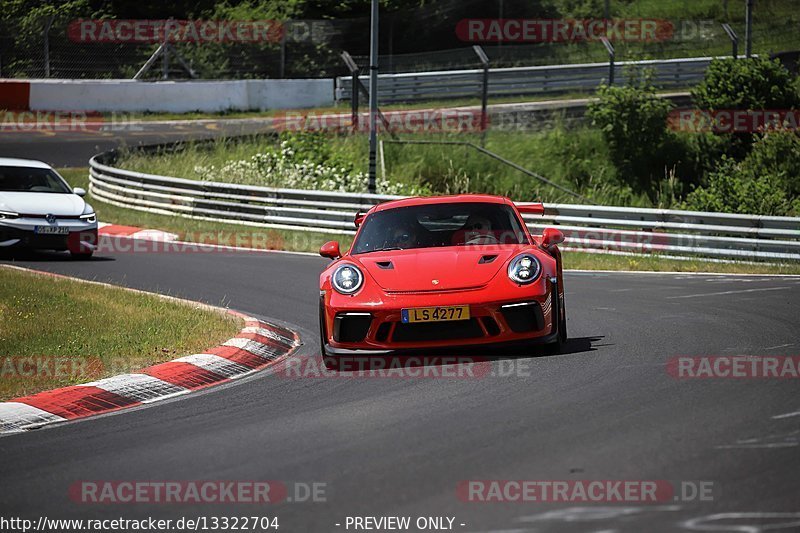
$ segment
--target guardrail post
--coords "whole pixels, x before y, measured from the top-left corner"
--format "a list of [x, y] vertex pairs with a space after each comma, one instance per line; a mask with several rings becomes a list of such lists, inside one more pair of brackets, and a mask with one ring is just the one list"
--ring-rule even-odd
[[166, 81], [169, 77], [169, 39], [168, 35], [172, 19], [170, 18], [164, 30], [164, 36], [162, 54], [162, 79]]
[[753, 14], [754, 0], [746, 0], [746, 19], [745, 54], [746, 58], [750, 58], [752, 54], [753, 21]]
[[730, 25], [725, 22], [722, 27], [730, 39], [732, 44], [732, 55], [734, 59], [738, 58], [738, 36]]
[[473, 49], [478, 56], [483, 66], [482, 85], [481, 124], [481, 130], [482, 134], [481, 139], [481, 146], [485, 145], [486, 134], [488, 127], [488, 95], [489, 73], [489, 59], [480, 45], [474, 45]]
[[44, 60], [44, 77], [49, 79], [51, 74], [50, 63], [49, 32], [55, 17], [55, 14], [49, 16], [46, 20], [44, 24], [43, 33], [43, 40], [44, 48], [43, 52]]
[[368, 189], [371, 194], [376, 193], [376, 169], [377, 147], [378, 92], [379, 32], [379, 5], [378, 0], [372, 0], [371, 5], [371, 30], [370, 59], [369, 114], [369, 148]]
[[606, 37], [601, 37], [601, 41], [607, 50], [609, 55], [609, 85], [612, 86], [614, 85], [615, 65], [615, 50], [613, 46], [610, 42]]
[[358, 114], [359, 106], [359, 74], [360, 70], [350, 54], [346, 51], [343, 51], [341, 56], [350, 72], [351, 78], [351, 125], [353, 133], [357, 133], [359, 125], [359, 118]]

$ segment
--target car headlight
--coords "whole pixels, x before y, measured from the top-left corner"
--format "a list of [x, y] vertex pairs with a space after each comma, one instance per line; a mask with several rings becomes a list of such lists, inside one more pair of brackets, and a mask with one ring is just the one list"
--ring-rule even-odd
[[86, 214], [79, 216], [80, 220], [90, 223], [94, 223], [97, 221], [96, 214], [97, 213], [91, 212], [93, 213]]
[[14, 212], [6, 211], [0, 211], [0, 219], [14, 219], [19, 217], [19, 214]]
[[537, 258], [530, 254], [521, 254], [514, 258], [508, 266], [508, 275], [511, 280], [519, 284], [529, 284], [537, 279], [541, 271], [541, 265]]
[[332, 285], [339, 293], [347, 295], [355, 293], [363, 284], [363, 274], [355, 265], [349, 264], [345, 264], [336, 269], [332, 277]]

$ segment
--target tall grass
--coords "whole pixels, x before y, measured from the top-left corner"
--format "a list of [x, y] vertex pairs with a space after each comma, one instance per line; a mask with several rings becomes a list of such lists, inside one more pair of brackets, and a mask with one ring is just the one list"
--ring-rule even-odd
[[[487, 134], [485, 148], [599, 204], [651, 206], [646, 196], [634, 194], [617, 180], [616, 171], [601, 133], [588, 127], [568, 128], [558, 121], [550, 130], [536, 132], [492, 131]], [[556, 202], [577, 202], [581, 200], [466, 146], [434, 144], [401, 144], [384, 137], [384, 157], [386, 176], [392, 182], [420, 186], [434, 194], [476, 192], [508, 196], [516, 200]], [[119, 164], [124, 168], [157, 174], [200, 180], [199, 167], [224, 167], [229, 161], [248, 160], [257, 154], [278, 149], [278, 138], [266, 136], [241, 140], [221, 139], [208, 143], [188, 143], [182, 151], [147, 154], [136, 151], [123, 152]], [[318, 162], [351, 167], [354, 172], [366, 172], [368, 168], [368, 142], [365, 135], [327, 137], [326, 160]], [[479, 134], [402, 135], [400, 141], [470, 142], [476, 144], [482, 142]], [[221, 172], [214, 181], [229, 181]]]

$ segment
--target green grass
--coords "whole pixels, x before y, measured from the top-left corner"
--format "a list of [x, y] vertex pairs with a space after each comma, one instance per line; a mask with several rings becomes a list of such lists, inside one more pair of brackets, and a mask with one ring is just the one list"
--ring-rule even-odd
[[[0, 268], [0, 394], [0, 401], [62, 386], [86, 382], [116, 374], [133, 371], [153, 364], [204, 351], [234, 336], [240, 328], [239, 320], [210, 310], [195, 308], [149, 295], [4, 268]], [[20, 359], [29, 357], [54, 363], [70, 370], [57, 374], [19, 377]]]
[[[487, 149], [599, 204], [651, 206], [650, 200], [644, 195], [635, 195], [616, 182], [616, 171], [600, 132], [586, 127], [568, 129], [557, 122], [552, 129], [540, 132], [489, 131], [486, 137]], [[382, 136], [385, 141], [385, 160], [388, 179], [393, 182], [423, 185], [436, 193], [455, 193], [476, 191], [507, 196], [519, 200], [538, 200], [555, 203], [575, 202], [580, 200], [518, 171], [471, 148], [458, 146], [394, 144], [388, 136]], [[278, 141], [272, 137], [259, 137], [243, 140], [219, 139], [209, 144], [188, 144], [182, 151], [146, 154], [136, 151], [123, 153], [119, 163], [125, 169], [191, 179], [201, 179], [195, 167], [223, 167], [227, 161], [248, 160], [254, 155], [274, 148]], [[352, 166], [355, 171], [367, 172], [368, 138], [364, 135], [329, 136], [330, 155], [328, 161], [334, 165]], [[479, 134], [400, 135], [400, 140], [444, 141], [467, 141], [480, 145], [481, 139]], [[257, 181], [247, 181], [253, 185], [265, 185]], [[217, 181], [225, 181], [226, 177], [220, 176]]]
[[[322, 244], [331, 240], [339, 240], [342, 250], [348, 249], [352, 241], [352, 236], [343, 234], [327, 234], [299, 231], [277, 230], [196, 220], [180, 217], [147, 213], [113, 206], [96, 199], [91, 199], [101, 221], [147, 228], [155, 228], [179, 234], [182, 238], [192, 242], [208, 242], [208, 237], [216, 233], [240, 235], [246, 243], [248, 236], [257, 235], [254, 244], [260, 248], [316, 253]], [[690, 260], [680, 260], [656, 256], [622, 256], [569, 251], [563, 253], [565, 268], [581, 270], [621, 270], [740, 273], [745, 274], [800, 274], [800, 265], [779, 265], [711, 262], [700, 259]], [[71, 185], [88, 188], [88, 169], [63, 169], [59, 171]]]
[[724, 263], [705, 261], [701, 258], [688, 260], [673, 259], [666, 256], [652, 256], [648, 255], [634, 256], [626, 256], [567, 251], [563, 253], [564, 268], [575, 270], [651, 271], [658, 272], [707, 272], [741, 274], [783, 274], [800, 275], [800, 264], [787, 264], [775, 265], [740, 263]]

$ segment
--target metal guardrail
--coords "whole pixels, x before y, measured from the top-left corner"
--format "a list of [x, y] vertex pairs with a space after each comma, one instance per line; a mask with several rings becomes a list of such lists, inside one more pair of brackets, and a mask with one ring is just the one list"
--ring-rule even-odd
[[[489, 69], [488, 97], [495, 97], [566, 93], [593, 90], [609, 77], [609, 63], [592, 63], [583, 64], [504, 68]], [[411, 101], [477, 97], [481, 94], [484, 74], [484, 69], [471, 69], [414, 73], [379, 75], [379, 100], [382, 104]], [[626, 69], [636, 67], [653, 70], [653, 85], [664, 90], [688, 87], [700, 81], [713, 57], [702, 57], [661, 60], [624, 61], [614, 64], [615, 80], [625, 79]], [[352, 76], [336, 78], [335, 100], [352, 100]], [[367, 76], [359, 76], [366, 83]]]
[[[609, 251], [688, 255], [744, 260], [800, 261], [800, 218], [637, 208], [562, 204], [545, 204], [545, 216], [525, 216], [525, 222], [536, 232], [547, 226], [556, 226], [567, 235], [567, 247], [595, 251]], [[97, 200], [132, 209], [242, 225], [342, 234], [354, 234], [354, 213], [366, 210], [380, 202], [401, 198], [397, 196], [272, 188], [175, 178], [130, 171], [112, 167], [116, 154], [112, 151], [97, 155], [90, 160], [90, 192]]]

